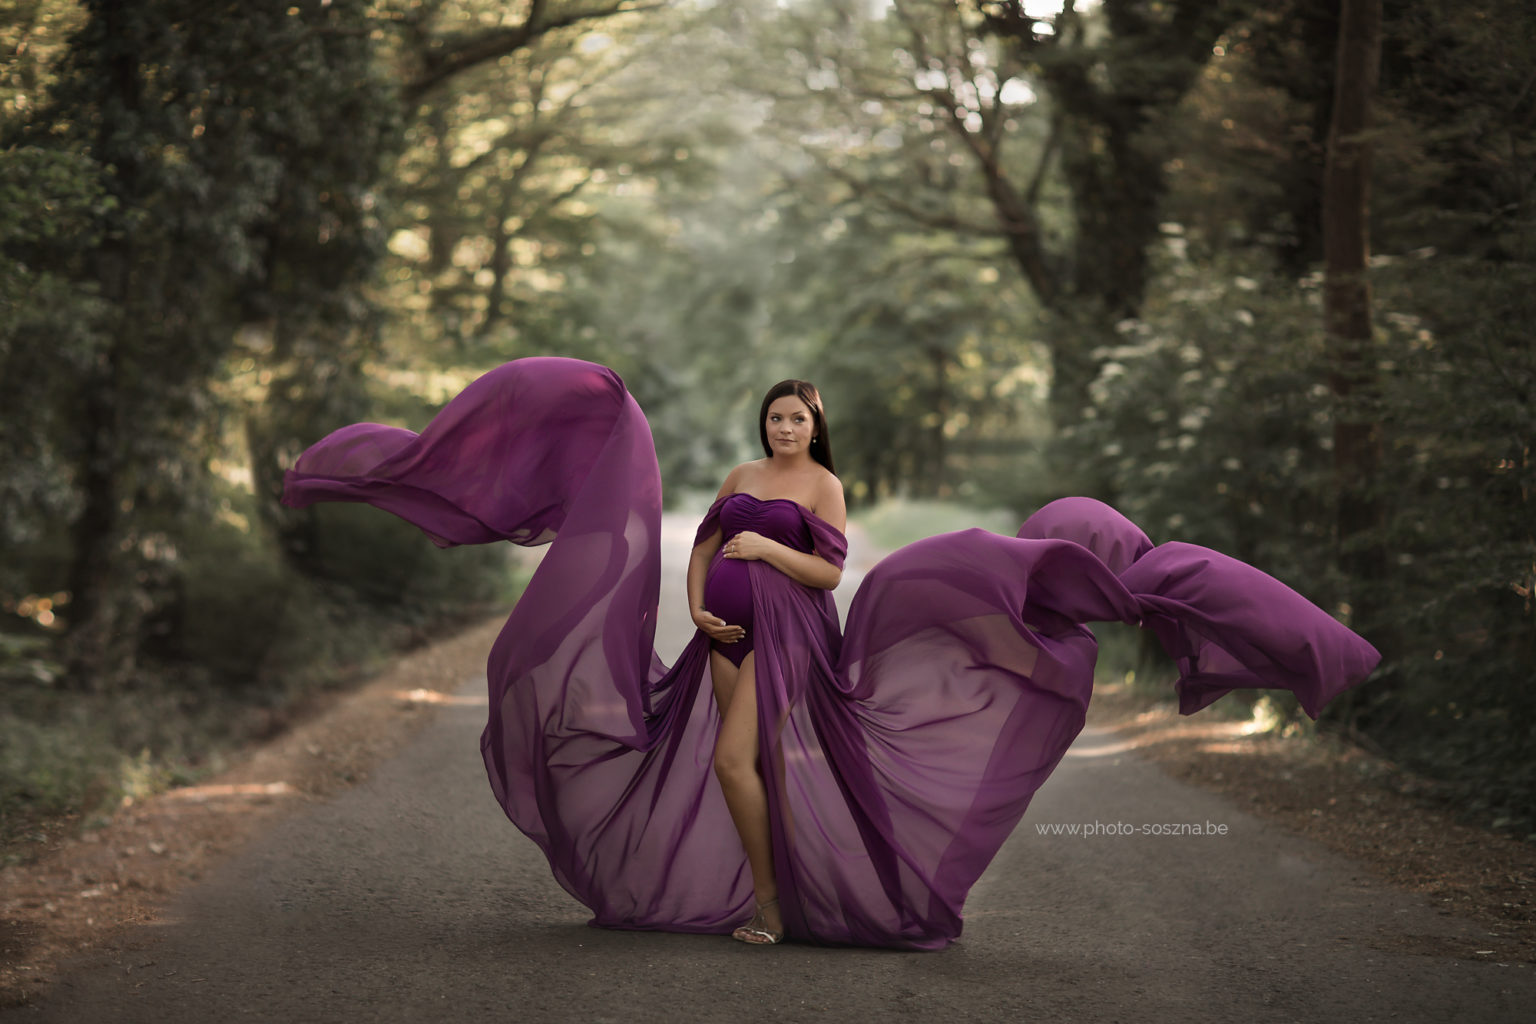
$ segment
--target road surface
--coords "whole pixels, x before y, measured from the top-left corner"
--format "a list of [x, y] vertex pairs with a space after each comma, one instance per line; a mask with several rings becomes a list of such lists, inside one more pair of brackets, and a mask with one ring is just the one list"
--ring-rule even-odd
[[[725, 938], [607, 931], [586, 927], [587, 914], [554, 883], [538, 850], [506, 821], [489, 792], [476, 745], [485, 713], [483, 679], [465, 679], [460, 698], [360, 786], [288, 816], [177, 899], [162, 923], [144, 927], [119, 949], [77, 964], [42, 1002], [5, 1013], [6, 1022], [285, 1022], [1004, 1021], [1100, 1022], [1536, 1021], [1536, 969], [1481, 959], [1479, 925], [1438, 914], [1417, 897], [1388, 888], [1345, 859], [1246, 815], [1229, 801], [1170, 780], [1099, 730], [1085, 732], [970, 897], [963, 940], [941, 953], [745, 946]], [[692, 524], [668, 517], [668, 586], [677, 591]], [[663, 654], [681, 647], [683, 600], [664, 600]], [[1195, 824], [1224, 834], [1153, 834]]]

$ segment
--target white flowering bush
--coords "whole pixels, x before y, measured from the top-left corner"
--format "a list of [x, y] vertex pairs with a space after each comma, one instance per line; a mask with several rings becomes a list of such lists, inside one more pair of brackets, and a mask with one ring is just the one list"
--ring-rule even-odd
[[1090, 391], [1093, 406], [1080, 424], [1063, 432], [1061, 446], [1105, 484], [1106, 496], [1159, 542], [1177, 539], [1205, 544], [1262, 566], [1320, 600], [1326, 600], [1331, 512], [1327, 486], [1331, 466], [1328, 392], [1321, 384], [1321, 342], [1309, 294], [1288, 283], [1267, 281], [1254, 272], [1194, 270], [1185, 266], [1170, 273], [1148, 303], [1144, 317], [1119, 324], [1120, 344], [1096, 352], [1102, 368]]

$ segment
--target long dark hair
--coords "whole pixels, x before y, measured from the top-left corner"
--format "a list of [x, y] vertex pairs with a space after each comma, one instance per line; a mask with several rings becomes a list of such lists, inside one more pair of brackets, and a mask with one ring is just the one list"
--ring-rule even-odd
[[765, 420], [770, 406], [777, 399], [787, 396], [794, 396], [804, 403], [813, 416], [813, 435], [810, 452], [814, 460], [835, 474], [829, 431], [819, 393], [814, 385], [805, 380], [789, 379], [778, 383], [769, 389], [762, 402], [758, 420], [761, 444], [766, 455], [770, 458], [774, 455], [768, 439]]

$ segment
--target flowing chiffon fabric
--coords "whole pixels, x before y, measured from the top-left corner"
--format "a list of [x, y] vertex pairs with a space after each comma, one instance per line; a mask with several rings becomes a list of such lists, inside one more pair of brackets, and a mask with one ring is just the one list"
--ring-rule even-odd
[[[1088, 621], [1125, 621], [1150, 627], [1179, 664], [1180, 710], [1191, 713], [1237, 687], [1290, 689], [1310, 716], [1369, 673], [1380, 657], [1370, 645], [1279, 581], [1214, 551], [1183, 543], [1154, 546], [1139, 528], [1100, 501], [1070, 497], [1045, 506], [1012, 538], [974, 529], [930, 538], [891, 553], [869, 572], [850, 605], [846, 631], [840, 637], [832, 595], [797, 583], [762, 561], [749, 561], [760, 741], [777, 879], [787, 935], [804, 941], [912, 948], [940, 948], [960, 934], [964, 898], [1084, 724], [1097, 648]], [[470, 384], [419, 435], [371, 423], [342, 428], [307, 450], [287, 476], [284, 502], [299, 507], [320, 500], [368, 502], [409, 520], [442, 545], [500, 541], [551, 545], [489, 655], [490, 714], [481, 745], [493, 792], [512, 821], [542, 848], [559, 882], [605, 926], [724, 934], [751, 915], [752, 889], [745, 858], [711, 768], [718, 718], [709, 681], [709, 640], [700, 632], [669, 668], [652, 648], [659, 583], [660, 482], [649, 425], [615, 373], [597, 364], [537, 357], [503, 365]], [[847, 551], [842, 533], [799, 505], [799, 545], [840, 567]], [[702, 539], [720, 526], [722, 500], [698, 527]]]

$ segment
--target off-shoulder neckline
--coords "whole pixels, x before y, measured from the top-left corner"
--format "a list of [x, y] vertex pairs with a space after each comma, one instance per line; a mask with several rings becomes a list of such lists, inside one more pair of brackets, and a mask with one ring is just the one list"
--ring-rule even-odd
[[724, 497], [727, 498], [739, 496], [747, 497], [764, 504], [775, 502], [788, 502], [810, 514], [815, 515], [814, 510], [795, 499], [785, 497], [763, 498], [745, 491], [738, 491]]
[[718, 498], [712, 507], [712, 511], [731, 498], [739, 496], [749, 498], [760, 504], [765, 504], [775, 502], [786, 502], [792, 505], [800, 511], [802, 515], [815, 520], [826, 528], [841, 536], [845, 536], [844, 532], [838, 529], [819, 516], [811, 509], [794, 499], [785, 497], [763, 498], [745, 491], [738, 491]]

